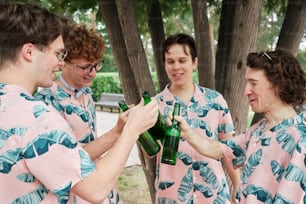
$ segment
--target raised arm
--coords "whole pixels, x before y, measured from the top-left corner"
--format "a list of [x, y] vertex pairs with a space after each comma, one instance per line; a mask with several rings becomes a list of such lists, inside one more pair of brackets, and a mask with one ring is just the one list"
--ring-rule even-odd
[[214, 159], [219, 160], [224, 157], [224, 155], [221, 147], [221, 143], [217, 141], [207, 139], [200, 136], [194, 131], [193, 131], [184, 119], [180, 116], [176, 116], [175, 118], [180, 124], [181, 132], [181, 136], [197, 151], [201, 154], [210, 158]]
[[128, 112], [127, 121], [124, 127], [120, 136], [114, 145], [108, 153], [102, 159], [97, 162], [96, 166], [96, 170], [91, 174], [80, 182], [73, 186], [72, 192], [81, 197], [87, 200], [92, 203], [100, 203], [108, 194], [111, 190], [115, 184], [123, 169], [133, 146], [141, 133], [148, 129], [154, 125], [157, 119], [158, 113], [158, 109], [156, 101], [152, 100], [153, 101], [144, 106], [143, 101], [141, 101], [138, 105], [134, 107]]

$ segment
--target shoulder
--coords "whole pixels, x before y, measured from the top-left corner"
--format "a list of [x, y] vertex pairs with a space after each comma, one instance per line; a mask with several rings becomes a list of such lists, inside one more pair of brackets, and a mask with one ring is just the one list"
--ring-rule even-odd
[[205, 87], [199, 86], [201, 85], [196, 85], [195, 97], [196, 96], [203, 97], [204, 95], [204, 98], [208, 101], [214, 101], [223, 102], [221, 103], [225, 102], [225, 100], [222, 94], [219, 92], [213, 89]]

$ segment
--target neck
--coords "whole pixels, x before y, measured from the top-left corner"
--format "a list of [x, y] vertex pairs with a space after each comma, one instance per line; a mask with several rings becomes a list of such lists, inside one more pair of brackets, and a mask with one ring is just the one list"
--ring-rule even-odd
[[288, 104], [287, 104], [282, 107], [274, 111], [268, 112], [265, 113], [265, 118], [267, 119], [267, 123], [274, 126], [275, 125], [286, 119], [290, 118], [296, 115], [297, 114], [292, 106]]
[[68, 84], [68, 81], [67, 83], [61, 74], [59, 79], [63, 86], [68, 90], [72, 92], [76, 92], [77, 90], [78, 89]]
[[65, 88], [67, 90], [73, 93], [75, 97], [75, 98], [79, 98], [83, 93], [86, 87], [76, 88], [68, 84], [64, 79], [62, 75], [61, 74], [59, 79], [61, 83]]
[[181, 87], [170, 85], [169, 88], [170, 92], [174, 95], [179, 98], [187, 104], [188, 104], [188, 103], [193, 95], [195, 91], [195, 87], [194, 84], [191, 84], [187, 86], [181, 86]]
[[13, 66], [6, 65], [8, 66], [4, 67], [1, 67], [0, 72], [0, 83], [12, 85], [15, 85], [21, 87], [26, 90], [30, 93], [33, 94], [36, 89], [37, 88], [33, 82], [34, 81], [28, 78], [31, 77], [28, 73], [24, 72], [23, 73], [23, 69], [19, 69]]

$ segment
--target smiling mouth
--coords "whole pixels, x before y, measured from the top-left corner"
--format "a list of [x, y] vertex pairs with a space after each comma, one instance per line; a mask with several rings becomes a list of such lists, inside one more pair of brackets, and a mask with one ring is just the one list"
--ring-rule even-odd
[[184, 75], [181, 73], [176, 73], [178, 74], [173, 74], [173, 77], [180, 77]]
[[249, 100], [249, 103], [252, 103], [256, 101], [256, 99], [253, 99]]

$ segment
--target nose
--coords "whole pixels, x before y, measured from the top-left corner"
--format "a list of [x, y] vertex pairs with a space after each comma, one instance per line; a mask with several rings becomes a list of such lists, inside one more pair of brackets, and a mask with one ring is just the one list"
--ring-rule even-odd
[[251, 94], [252, 92], [250, 85], [246, 84], [244, 91], [243, 95], [244, 93], [244, 96], [247, 96]]
[[89, 75], [94, 77], [95, 75], [96, 77], [97, 72], [96, 67], [93, 67], [88, 70], [89, 72], [88, 73]]
[[63, 60], [58, 60], [58, 64], [60, 67], [65, 65], [65, 61]]
[[175, 69], [179, 69], [180, 67], [180, 63], [178, 62], [174, 62], [173, 65], [174, 70]]

